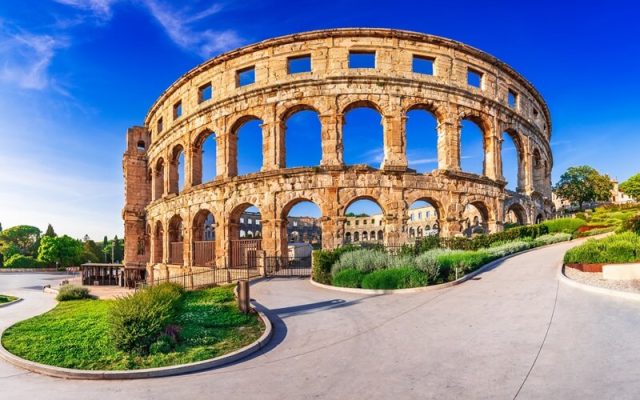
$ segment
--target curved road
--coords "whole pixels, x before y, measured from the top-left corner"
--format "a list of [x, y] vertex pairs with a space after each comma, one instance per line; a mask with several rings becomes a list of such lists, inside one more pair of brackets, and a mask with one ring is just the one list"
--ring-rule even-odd
[[[429, 292], [406, 295], [362, 296], [318, 289], [302, 279], [261, 281], [252, 287], [252, 297], [265, 307], [275, 323], [276, 333], [268, 348], [249, 359], [224, 368], [176, 377], [131, 381], [69, 381], [29, 373], [0, 362], [0, 393], [8, 399], [109, 399], [113, 398], [158, 399], [216, 398], [229, 399], [534, 399], [633, 399], [640, 393], [640, 303], [588, 293], [560, 284], [556, 275], [564, 252], [576, 243], [563, 243], [519, 255], [459, 286]], [[0, 328], [54, 306], [54, 299], [32, 287], [61, 278], [50, 275], [2, 275], [0, 279], [0, 291], [25, 297], [23, 302], [0, 310]]]

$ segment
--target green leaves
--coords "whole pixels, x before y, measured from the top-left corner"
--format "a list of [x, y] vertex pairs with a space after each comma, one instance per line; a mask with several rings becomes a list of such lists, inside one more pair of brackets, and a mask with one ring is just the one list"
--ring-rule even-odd
[[610, 199], [613, 186], [610, 178], [606, 175], [602, 175], [592, 167], [584, 165], [585, 166], [571, 167], [561, 176], [560, 180], [554, 188], [555, 193], [560, 197], [569, 201], [580, 205], [581, 208], [585, 202], [602, 201], [606, 201]]
[[38, 251], [38, 260], [45, 262], [51, 265], [57, 264], [61, 267], [66, 267], [82, 263], [83, 243], [66, 235], [54, 237], [50, 236], [43, 236]]
[[634, 175], [620, 185], [619, 187], [621, 191], [637, 200], [640, 200], [640, 173]]

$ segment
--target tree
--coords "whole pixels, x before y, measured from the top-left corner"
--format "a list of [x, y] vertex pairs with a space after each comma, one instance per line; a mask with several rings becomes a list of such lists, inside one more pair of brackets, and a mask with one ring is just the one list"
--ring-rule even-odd
[[36, 253], [41, 232], [38, 228], [26, 225], [19, 225], [7, 229], [0, 232], [0, 252], [4, 254], [4, 256], [8, 258], [7, 254], [5, 252], [9, 249], [18, 250], [16, 251], [23, 255], [32, 255]]
[[82, 260], [90, 262], [100, 262], [103, 258], [103, 256], [99, 246], [92, 240], [88, 240], [83, 242], [83, 247]]
[[81, 242], [66, 235], [56, 237], [52, 237], [46, 236], [42, 238], [38, 254], [38, 260], [45, 262], [51, 265], [55, 264], [63, 267], [67, 267], [80, 264], [82, 262], [83, 246]]
[[118, 261], [122, 261], [123, 257], [123, 250], [121, 242], [118, 238], [117, 234], [114, 238], [113, 251], [113, 256], [114, 260], [111, 261], [113, 262]]
[[48, 224], [46, 231], [44, 235], [44, 236], [49, 237], [56, 237], [57, 235], [54, 230], [51, 224]]
[[639, 173], [632, 176], [620, 185], [619, 187], [621, 191], [637, 200], [640, 200], [640, 173]]
[[107, 250], [109, 243], [107, 236], [105, 235], [103, 239], [102, 247], [102, 251], [104, 256], [104, 261], [106, 264], [109, 254], [110, 256], [111, 252], [110, 248]]
[[608, 175], [601, 175], [598, 171], [591, 167], [585, 166], [570, 167], [561, 177], [559, 181], [554, 188], [555, 192], [559, 197], [578, 204], [582, 210], [584, 203], [596, 201], [606, 201], [610, 199], [613, 186], [612, 182]]

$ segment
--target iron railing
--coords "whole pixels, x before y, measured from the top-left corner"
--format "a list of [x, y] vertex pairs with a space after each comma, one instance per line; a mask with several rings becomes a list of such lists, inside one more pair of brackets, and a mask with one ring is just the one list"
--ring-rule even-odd
[[193, 262], [195, 266], [211, 267], [215, 266], [215, 241], [194, 241], [193, 244]]
[[267, 256], [265, 259], [265, 276], [311, 276], [311, 257], [294, 258], [290, 258], [287, 256]]

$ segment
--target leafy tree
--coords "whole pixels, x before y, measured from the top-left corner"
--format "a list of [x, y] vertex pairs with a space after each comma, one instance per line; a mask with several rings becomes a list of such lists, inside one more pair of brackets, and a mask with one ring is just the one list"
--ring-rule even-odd
[[582, 210], [584, 203], [596, 201], [608, 201], [611, 197], [611, 191], [614, 185], [608, 175], [601, 175], [598, 171], [591, 167], [585, 166], [570, 167], [561, 177], [559, 181], [554, 188], [555, 193], [562, 198], [579, 205]]
[[57, 237], [43, 237], [40, 246], [38, 253], [38, 260], [45, 262], [51, 265], [56, 264], [62, 267], [66, 267], [82, 263], [83, 246], [81, 242], [66, 235]]
[[92, 240], [87, 240], [83, 242], [83, 247], [82, 260], [92, 262], [99, 262], [103, 259], [103, 255], [101, 250], [99, 246]]
[[640, 200], [640, 173], [639, 173], [632, 176], [620, 185], [619, 187], [621, 191], [637, 200]]
[[37, 250], [41, 232], [38, 228], [26, 225], [19, 225], [7, 229], [0, 232], [0, 252], [4, 254], [4, 256], [8, 258], [7, 252], [11, 252], [11, 255], [16, 254], [15, 250], [23, 255], [33, 255]]
[[51, 224], [48, 224], [46, 231], [44, 235], [44, 236], [49, 237], [56, 237], [57, 235], [54, 230]]

